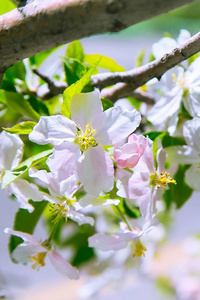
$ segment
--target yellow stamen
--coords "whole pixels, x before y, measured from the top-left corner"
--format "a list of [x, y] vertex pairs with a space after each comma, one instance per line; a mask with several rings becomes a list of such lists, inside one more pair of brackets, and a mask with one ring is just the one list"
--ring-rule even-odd
[[[60, 219], [65, 218], [67, 223], [67, 218], [70, 218], [69, 214], [66, 213], [69, 211], [73, 204], [76, 200], [74, 199], [67, 199], [64, 197], [61, 199], [64, 200], [62, 204], [56, 203], [54, 203], [50, 204], [51, 210], [50, 208], [51, 214], [52, 216], [56, 216], [55, 217], [52, 222], [55, 224], [58, 223]], [[57, 200], [62, 200], [58, 198]]]
[[86, 150], [88, 150], [89, 146], [91, 146], [93, 147], [97, 145], [96, 140], [94, 138], [94, 134], [96, 134], [97, 133], [95, 129], [93, 129], [89, 123], [85, 126], [85, 130], [84, 133], [82, 129], [79, 124], [77, 127], [77, 132], [76, 137], [78, 138], [75, 138], [74, 143], [80, 145], [80, 149], [82, 152]]
[[35, 262], [32, 266], [31, 268], [36, 270], [38, 271], [40, 267], [43, 267], [45, 265], [44, 260], [46, 256], [47, 252], [39, 252], [41, 253], [37, 253], [36, 255], [29, 257], [31, 258], [31, 262]]
[[167, 185], [167, 184], [171, 183], [176, 184], [176, 182], [171, 176], [170, 178], [170, 173], [167, 173], [164, 169], [164, 171], [160, 173], [160, 177], [157, 173], [157, 172], [150, 174], [150, 185], [153, 186], [157, 186], [157, 188], [160, 188], [162, 186], [164, 190], [166, 189]]
[[139, 240], [135, 243], [134, 244], [134, 248], [132, 256], [135, 257], [141, 257], [142, 255], [145, 256], [145, 253], [143, 252], [147, 251], [146, 247], [143, 246], [140, 240]]

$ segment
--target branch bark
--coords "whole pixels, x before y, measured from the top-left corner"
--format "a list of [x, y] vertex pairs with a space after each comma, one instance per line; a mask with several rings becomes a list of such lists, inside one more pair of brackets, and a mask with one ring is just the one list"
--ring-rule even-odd
[[198, 1], [196, 0], [170, 0], [166, 1], [154, 0], [85, 0], [35, 0], [27, 3], [24, 7], [17, 8], [12, 11], [0, 16], [0, 79], [7, 68], [17, 62], [41, 52], [71, 41], [96, 34], [108, 32], [116, 32], [126, 28], [132, 25], [169, 11], [184, 5]]
[[151, 79], [154, 78], [160, 79], [163, 74], [171, 68], [182, 62], [190, 57], [200, 51], [200, 32], [188, 39], [188, 40], [185, 44], [173, 49], [170, 53], [166, 53], [163, 57], [140, 67], [131, 70], [126, 72], [102, 73], [95, 75], [91, 76], [91, 81], [92, 85], [100, 89], [120, 82], [125, 83], [118, 86], [107, 89], [103, 92], [103, 96], [113, 101], [117, 99], [129, 96], [135, 89], [143, 85]]

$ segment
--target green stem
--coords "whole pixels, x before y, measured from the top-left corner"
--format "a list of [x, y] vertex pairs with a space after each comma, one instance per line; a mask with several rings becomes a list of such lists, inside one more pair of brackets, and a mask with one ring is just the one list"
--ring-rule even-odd
[[54, 234], [55, 234], [56, 228], [58, 223], [54, 223], [52, 231], [47, 241], [48, 241], [49, 244], [53, 238]]
[[116, 207], [118, 211], [120, 216], [126, 224], [129, 230], [132, 231], [132, 227], [131, 226], [124, 215], [121, 210], [117, 205]]

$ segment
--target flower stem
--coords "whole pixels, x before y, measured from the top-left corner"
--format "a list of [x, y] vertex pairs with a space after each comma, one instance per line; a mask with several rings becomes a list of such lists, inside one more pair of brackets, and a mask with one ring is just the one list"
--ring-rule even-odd
[[118, 206], [116, 206], [117, 210], [118, 210], [119, 214], [122, 219], [126, 224], [129, 230], [132, 231], [132, 227], [131, 226], [124, 215], [121, 210]]

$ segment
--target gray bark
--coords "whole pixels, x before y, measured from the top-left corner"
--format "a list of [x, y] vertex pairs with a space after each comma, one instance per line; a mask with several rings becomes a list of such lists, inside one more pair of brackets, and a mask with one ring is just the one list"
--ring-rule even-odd
[[27, 3], [24, 7], [17, 8], [12, 11], [0, 16], [0, 79], [7, 68], [11, 66], [15, 63], [38, 53], [68, 42], [85, 37], [101, 33], [110, 32], [116, 32], [126, 28], [132, 25], [169, 11], [179, 7], [197, 1], [195, 0], [168, 0], [166, 1], [160, 0], [91, 0], [35, 0]]

